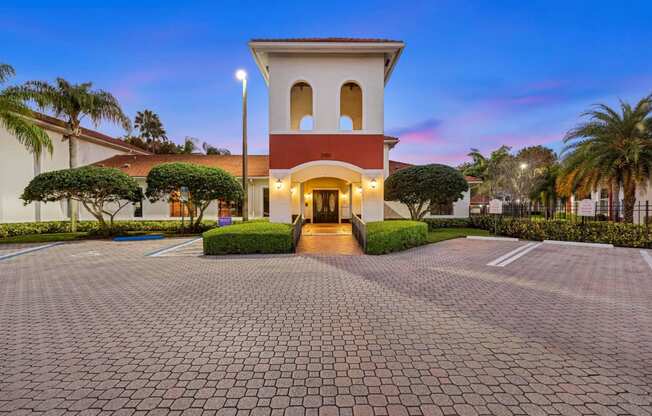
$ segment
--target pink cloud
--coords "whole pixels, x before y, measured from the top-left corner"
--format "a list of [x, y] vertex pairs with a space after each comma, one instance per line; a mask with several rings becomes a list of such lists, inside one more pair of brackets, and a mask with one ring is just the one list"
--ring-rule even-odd
[[392, 130], [390, 134], [398, 136], [403, 143], [441, 143], [445, 141], [440, 132], [441, 121], [434, 119], [430, 119], [415, 125], [404, 128]]

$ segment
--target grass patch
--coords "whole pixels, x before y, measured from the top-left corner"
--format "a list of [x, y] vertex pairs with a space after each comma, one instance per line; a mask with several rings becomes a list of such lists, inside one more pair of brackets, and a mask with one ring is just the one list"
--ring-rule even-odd
[[80, 232], [72, 233], [67, 233], [37, 234], [13, 236], [0, 239], [0, 244], [12, 244], [35, 243], [43, 243], [78, 240], [91, 238], [88, 232]]
[[440, 228], [428, 232], [428, 243], [436, 243], [442, 241], [458, 238], [463, 238], [467, 236], [487, 236], [491, 235], [489, 231], [481, 229], [471, 228]]
[[252, 221], [213, 229], [203, 233], [203, 240], [204, 254], [210, 255], [231, 254], [270, 253], [289, 253], [293, 251], [292, 228], [290, 224], [270, 223], [266, 221]]

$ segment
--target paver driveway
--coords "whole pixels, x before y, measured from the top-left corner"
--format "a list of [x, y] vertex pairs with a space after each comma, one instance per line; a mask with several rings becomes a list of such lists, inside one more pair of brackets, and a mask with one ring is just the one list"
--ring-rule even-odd
[[179, 257], [143, 257], [147, 253], [168, 245], [170, 241], [130, 243], [87, 242], [62, 245], [0, 262], [0, 411], [21, 414], [30, 412], [104, 414], [216, 413], [226, 415], [309, 415], [562, 414], [651, 414], [652, 379], [652, 273], [636, 250], [541, 247], [503, 268], [491, 268], [485, 264], [523, 243], [454, 240], [394, 255], [375, 257], [258, 256], [227, 258]]

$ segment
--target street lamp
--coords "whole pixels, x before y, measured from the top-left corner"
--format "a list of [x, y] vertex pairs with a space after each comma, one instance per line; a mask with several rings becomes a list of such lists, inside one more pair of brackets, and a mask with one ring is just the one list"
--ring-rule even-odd
[[523, 170], [527, 169], [528, 165], [528, 164], [524, 162], [520, 164], [520, 169]]
[[242, 165], [243, 169], [242, 176], [243, 192], [244, 190], [242, 210], [243, 221], [248, 221], [248, 192], [247, 169], [248, 162], [247, 139], [247, 74], [244, 69], [237, 70], [235, 75], [238, 80], [242, 82], [242, 161]]

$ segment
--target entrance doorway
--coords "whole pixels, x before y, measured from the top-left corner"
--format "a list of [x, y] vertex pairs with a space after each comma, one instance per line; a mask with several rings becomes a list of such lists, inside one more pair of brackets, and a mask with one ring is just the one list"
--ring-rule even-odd
[[313, 223], [339, 223], [339, 191], [335, 190], [313, 190]]

